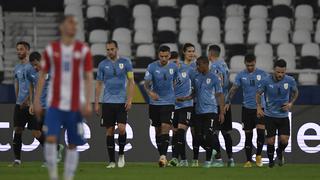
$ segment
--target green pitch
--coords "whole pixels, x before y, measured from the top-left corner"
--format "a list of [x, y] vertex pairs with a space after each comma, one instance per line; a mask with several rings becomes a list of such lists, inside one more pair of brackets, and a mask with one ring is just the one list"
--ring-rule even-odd
[[[320, 180], [320, 174], [319, 172], [320, 166], [319, 164], [290, 164], [280, 168], [281, 167], [276, 166], [272, 169], [266, 168], [268, 167], [258, 168], [254, 167], [249, 169], [242, 168], [240, 165], [234, 168], [213, 168], [207, 169], [199, 167], [200, 168], [174, 168], [170, 167], [164, 168], [158, 168], [156, 163], [128, 163], [126, 168], [120, 169], [106, 169], [104, 163], [87, 163], [81, 162], [78, 168], [76, 175], [75, 180], [98, 180], [102, 179], [115, 180], [165, 180], [172, 179], [191, 180], [214, 180], [212, 179], [221, 180], [265, 180], [299, 180], [303, 179], [308, 180]], [[41, 162], [24, 163], [20, 168], [11, 168], [7, 167], [8, 163], [1, 162], [0, 165], [0, 180], [41, 180], [48, 179], [46, 168], [41, 168]], [[62, 165], [59, 166], [60, 172], [60, 177], [62, 174]]]

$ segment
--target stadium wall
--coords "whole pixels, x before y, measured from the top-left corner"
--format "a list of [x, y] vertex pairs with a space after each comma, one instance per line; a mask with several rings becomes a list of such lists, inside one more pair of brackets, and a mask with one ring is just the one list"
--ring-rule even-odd
[[[290, 163], [320, 163], [320, 117], [318, 114], [320, 111], [320, 106], [298, 105], [293, 108], [291, 123], [291, 138], [288, 146], [286, 150], [286, 161]], [[154, 132], [150, 125], [148, 117], [147, 104], [135, 104], [129, 114], [128, 129], [127, 128], [128, 139], [126, 149], [127, 161], [134, 162], [144, 162], [155, 161], [159, 158], [155, 147]], [[88, 144], [77, 148], [81, 153], [81, 161], [106, 161], [105, 129], [99, 126], [100, 119], [93, 114], [92, 117], [85, 122], [84, 129], [85, 135], [88, 139]], [[0, 104], [0, 161], [11, 161], [13, 158], [12, 145], [13, 127], [13, 114], [14, 104]], [[234, 144], [233, 149], [236, 162], [245, 162], [244, 144], [245, 138], [241, 123], [241, 105], [235, 105], [232, 107], [233, 123], [234, 129], [232, 133]], [[38, 141], [32, 138], [30, 131], [25, 131], [23, 138], [23, 146], [22, 161], [39, 161], [43, 160], [43, 153]], [[192, 152], [191, 150], [192, 144], [190, 129], [187, 134], [187, 142], [188, 140], [187, 151], [190, 160]], [[65, 138], [62, 134], [61, 143], [65, 143]], [[263, 157], [266, 157], [266, 147], [264, 147]], [[220, 139], [223, 145], [224, 143], [221, 134]], [[205, 153], [201, 153], [202, 161]], [[225, 159], [225, 151], [223, 153]], [[264, 159], [266, 163], [268, 159]], [[170, 152], [168, 157], [171, 157]]]

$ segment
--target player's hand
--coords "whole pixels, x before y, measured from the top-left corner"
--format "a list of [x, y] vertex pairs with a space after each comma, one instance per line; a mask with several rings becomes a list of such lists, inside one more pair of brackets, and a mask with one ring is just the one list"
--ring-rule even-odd
[[90, 103], [86, 103], [86, 104], [83, 108], [81, 113], [83, 114], [81, 115], [87, 119], [89, 118], [92, 112], [92, 107]]
[[96, 115], [100, 117], [101, 115], [100, 110], [100, 106], [98, 102], [96, 104], [95, 102], [94, 110], [96, 114]]
[[290, 111], [293, 105], [291, 104], [293, 103], [285, 103], [284, 105], [283, 103], [282, 110], [285, 111]]
[[29, 101], [27, 97], [20, 105], [20, 109], [24, 109], [28, 107], [29, 105]]
[[32, 103], [29, 108], [29, 114], [34, 115], [34, 107]]
[[223, 112], [220, 112], [219, 115], [219, 120], [220, 124], [223, 124], [225, 119], [225, 116]]
[[125, 110], [128, 111], [131, 109], [132, 105], [132, 100], [127, 100], [127, 102], [125, 104]]
[[35, 101], [34, 106], [34, 112], [36, 116], [37, 119], [41, 119], [43, 112], [43, 110], [39, 101]]
[[258, 107], [257, 110], [257, 117], [260, 118], [264, 117], [264, 113], [261, 107]]
[[225, 113], [226, 112], [230, 109], [231, 104], [227, 103], [229, 104], [225, 104], [224, 109]]
[[150, 98], [155, 101], [159, 100], [159, 98], [158, 94], [154, 93], [156, 92], [150, 91], [149, 94]]

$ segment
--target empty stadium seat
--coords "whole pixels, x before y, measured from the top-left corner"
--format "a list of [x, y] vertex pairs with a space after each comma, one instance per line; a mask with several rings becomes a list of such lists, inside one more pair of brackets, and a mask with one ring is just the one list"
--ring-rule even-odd
[[67, 5], [64, 10], [64, 14], [69, 15], [73, 15], [79, 17], [77, 18], [82, 18], [83, 16], [82, 7], [80, 5], [76, 5], [72, 4], [73, 5]]
[[318, 29], [315, 33], [314, 42], [319, 43], [320, 43], [320, 29]]
[[141, 30], [148, 31], [152, 33], [153, 31], [153, 26], [151, 17], [149, 17], [145, 16], [147, 17], [143, 17], [135, 18], [134, 21], [134, 28], [137, 32], [137, 30]]
[[92, 18], [96, 17], [105, 18], [105, 10], [103, 6], [91, 6], [87, 8], [87, 10], [86, 17], [88, 18]]
[[131, 31], [129, 29], [125, 28], [118, 28], [114, 30], [112, 35], [112, 39], [118, 41], [116, 42], [130, 44], [132, 42], [131, 39]]
[[238, 29], [234, 30], [230, 30], [226, 31], [224, 40], [226, 44], [240, 44], [244, 43], [244, 39], [242, 30], [237, 30]]
[[299, 68], [306, 69], [319, 69], [319, 61], [317, 57], [313, 56], [302, 56], [299, 61], [300, 63], [300, 64]]
[[274, 19], [273, 18], [272, 25], [272, 29], [282, 29], [287, 31], [291, 30], [291, 23], [289, 18], [283, 17], [278, 17]]
[[105, 43], [98, 43], [96, 44], [92, 44], [90, 48], [91, 50], [91, 52], [93, 56], [96, 55], [105, 55], [106, 53], [106, 47]]
[[287, 31], [282, 29], [275, 29], [273, 30], [272, 31], [270, 37], [270, 43], [273, 44], [277, 44], [288, 43], [289, 41], [289, 35]]
[[135, 32], [134, 37], [134, 43], [138, 44], [149, 43], [153, 43], [153, 35], [151, 31], [141, 30], [139, 30]]
[[158, 19], [157, 30], [160, 31], [171, 31], [176, 32], [177, 30], [176, 24], [176, 20], [174, 18], [170, 17], [163, 17]]
[[244, 16], [244, 6], [243, 6], [239, 4], [232, 4], [226, 7], [226, 17], [239, 17], [243, 18]]
[[82, 5], [82, 0], [64, 0], [64, 4], [65, 6], [70, 5], [78, 5], [78, 6]]
[[139, 45], [137, 48], [136, 55], [138, 57], [146, 57], [155, 58], [155, 54], [156, 54], [154, 46], [154, 44], [141, 44], [143, 45]]
[[264, 19], [251, 19], [249, 23], [249, 30], [259, 29], [265, 31], [267, 31], [267, 21]]
[[312, 19], [314, 15], [313, 14], [313, 10], [312, 6], [304, 4], [300, 5], [298, 5], [295, 10], [295, 18], [307, 18]]
[[207, 16], [203, 18], [202, 17], [201, 25], [201, 29], [204, 30], [210, 29], [215, 30], [220, 32], [221, 27], [220, 26], [220, 21], [217, 17], [211, 16]]
[[198, 42], [197, 32], [192, 30], [181, 30], [179, 34], [179, 39], [178, 39], [180, 44], [190, 43], [194, 43]]
[[303, 44], [301, 51], [301, 56], [313, 56], [318, 57], [320, 56], [320, 52], [319, 45], [315, 43], [306, 43], [308, 44]]
[[133, 16], [134, 18], [141, 17], [152, 17], [151, 9], [149, 5], [143, 4], [139, 4], [135, 6], [134, 5], [133, 12]]
[[242, 55], [237, 55], [232, 57], [231, 56], [230, 63], [230, 69], [233, 70], [240, 71], [244, 69], [245, 68], [244, 61], [244, 56]]
[[224, 28], [226, 31], [231, 30], [241, 30], [242, 32], [243, 28], [243, 19], [240, 17], [230, 17], [226, 19], [225, 26]]
[[318, 78], [316, 73], [299, 73], [298, 82], [302, 85], [315, 85], [317, 84], [317, 80]]
[[128, 8], [129, 6], [129, 0], [109, 0], [109, 5], [112, 6], [123, 6]]
[[198, 5], [190, 4], [186, 4], [188, 5], [184, 5], [181, 9], [181, 15], [179, 16], [183, 17], [187, 17], [189, 16], [197, 18], [200, 16], [199, 6]]
[[180, 30], [190, 30], [198, 32], [199, 27], [198, 20], [196, 17], [191, 17], [192, 16], [188, 17], [182, 17], [180, 20]]
[[[316, 28], [317, 31], [320, 30], [320, 18], [318, 21], [317, 19]], [[319, 0], [319, 1], [320, 1], [320, 0]]]
[[235, 79], [237, 75], [237, 73], [230, 73], [229, 80], [232, 84], [233, 83], [235, 82]]
[[310, 43], [311, 41], [311, 35], [309, 31], [305, 30], [296, 30], [295, 32], [294, 30], [292, 41], [295, 44], [301, 44]]
[[295, 70], [296, 68], [296, 64], [295, 57], [291, 56], [279, 56], [278, 59], [283, 59], [285, 60], [287, 64], [286, 69], [289, 70]]
[[214, 44], [219, 43], [221, 42], [221, 38], [220, 31], [217, 31], [213, 29], [207, 29], [209, 30], [204, 30], [201, 37], [201, 43], [206, 45], [209, 44]]
[[118, 43], [118, 45], [119, 53], [118, 51], [119, 56], [131, 57], [132, 56], [132, 52], [130, 44], [124, 43]]
[[312, 32], [313, 32], [313, 23], [312, 19], [306, 18], [297, 18], [295, 22], [295, 28], [293, 29], [298, 30], [306, 30]]
[[286, 43], [282, 43], [284, 44], [279, 44], [277, 48], [277, 54], [278, 56], [287, 57], [296, 57], [296, 50], [294, 45], [292, 44]]
[[272, 59], [273, 55], [273, 50], [271, 45], [269, 44], [257, 44], [254, 48], [254, 52], [255, 56], [260, 56], [271, 57]]
[[102, 6], [106, 5], [106, 0], [88, 0], [87, 3], [89, 6]]
[[256, 59], [256, 67], [262, 69], [266, 71], [271, 71], [273, 68], [273, 61], [272, 57], [268, 56], [257, 56]]
[[158, 34], [158, 42], [159, 44], [166, 43], [176, 43], [176, 34], [174, 32], [170, 31], [159, 31]]
[[293, 17], [293, 13], [292, 10], [289, 6], [285, 5], [276, 5], [271, 8], [270, 17], [273, 19], [277, 17], [284, 17], [291, 18]]
[[268, 10], [266, 6], [262, 5], [255, 5], [250, 8], [249, 16], [252, 20], [253, 19], [257, 18], [264, 19], [268, 18]]
[[89, 37], [89, 42], [92, 43], [104, 43], [108, 41], [109, 33], [108, 31], [102, 30], [94, 30], [90, 32]]
[[158, 4], [158, 6], [169, 6], [173, 7], [176, 6], [176, 0], [157, 0]]
[[247, 42], [249, 44], [255, 44], [264, 43], [268, 40], [267, 39], [265, 31], [257, 29], [253, 30], [250, 30], [248, 35]]

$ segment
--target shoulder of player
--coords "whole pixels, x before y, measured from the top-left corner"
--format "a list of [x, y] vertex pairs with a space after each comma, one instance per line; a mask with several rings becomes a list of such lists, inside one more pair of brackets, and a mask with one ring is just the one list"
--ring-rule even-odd
[[126, 63], [130, 63], [131, 65], [131, 59], [127, 57], [121, 56], [120, 56], [118, 60], [119, 62]]
[[287, 75], [285, 75], [286, 81], [291, 82], [295, 82], [296, 81], [293, 76]]

